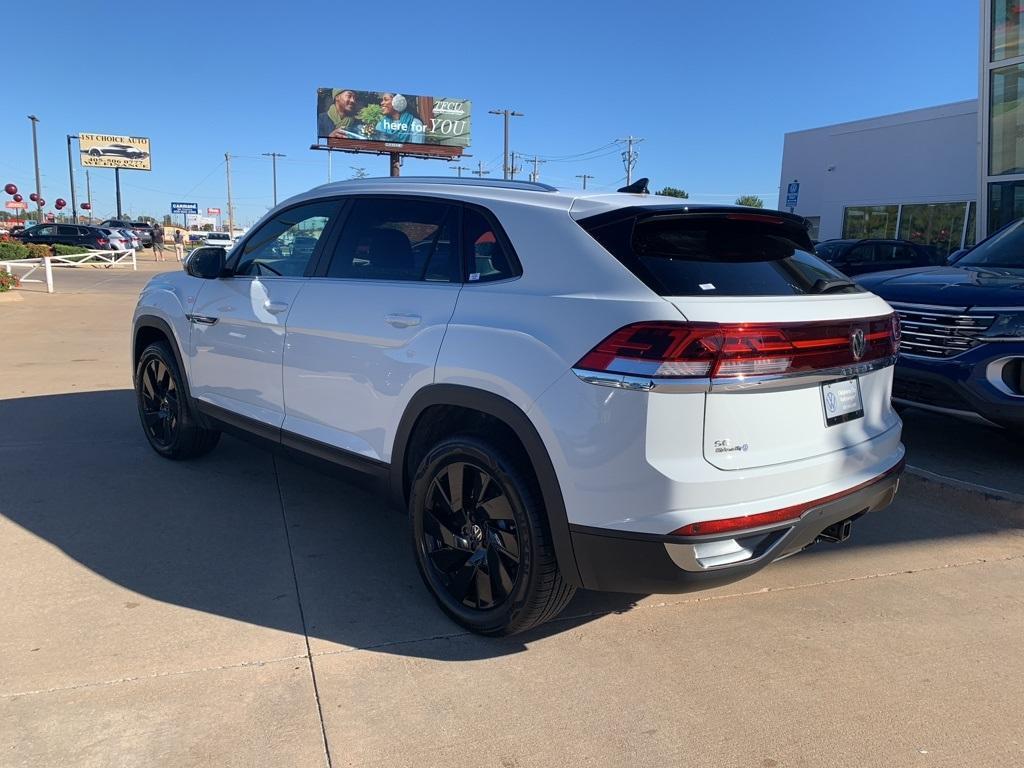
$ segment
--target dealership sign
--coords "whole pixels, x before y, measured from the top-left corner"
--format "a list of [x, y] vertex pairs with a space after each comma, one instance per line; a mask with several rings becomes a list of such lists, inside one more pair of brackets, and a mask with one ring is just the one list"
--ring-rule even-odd
[[220, 208], [215, 208], [207, 207], [207, 216], [218, 216], [222, 213]]
[[81, 165], [85, 167], [120, 168], [151, 171], [150, 141], [148, 138], [117, 135], [86, 133], [79, 132], [79, 136]]
[[198, 204], [196, 203], [180, 202], [171, 202], [171, 214], [192, 214], [197, 215], [199, 211]]
[[343, 88], [319, 88], [317, 95], [317, 137], [326, 140], [331, 148], [449, 157], [459, 157], [470, 144], [471, 101], [443, 96], [424, 96], [404, 94], [392, 91], [365, 91]]
[[5, 207], [9, 209], [19, 209], [23, 210], [27, 209], [28, 205], [25, 201], [18, 201], [10, 200], [5, 203]]

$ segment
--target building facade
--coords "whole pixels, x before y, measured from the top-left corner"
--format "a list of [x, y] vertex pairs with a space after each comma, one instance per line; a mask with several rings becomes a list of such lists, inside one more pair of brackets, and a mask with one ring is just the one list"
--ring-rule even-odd
[[[900, 238], [928, 245], [944, 255], [975, 243], [978, 193], [978, 101], [972, 100], [785, 134], [779, 202], [779, 209], [791, 209], [811, 221], [813, 239], [852, 238]], [[792, 183], [799, 183], [796, 206], [787, 206], [788, 192]]]
[[983, 213], [979, 220], [979, 233], [981, 237], [1024, 215], [1024, 32], [1024, 5], [1018, 0], [981, 0], [980, 81], [979, 86], [980, 102], [978, 132], [980, 139], [979, 163], [981, 171], [978, 195]]

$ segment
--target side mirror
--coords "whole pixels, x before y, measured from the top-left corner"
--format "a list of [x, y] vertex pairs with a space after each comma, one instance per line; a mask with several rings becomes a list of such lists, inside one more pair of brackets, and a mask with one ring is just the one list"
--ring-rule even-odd
[[226, 251], [221, 247], [205, 247], [194, 250], [186, 260], [185, 269], [187, 273], [195, 277], [205, 279], [215, 279], [221, 277], [225, 269]]
[[961, 249], [952, 253], [948, 256], [945, 263], [949, 265], [953, 264], [969, 252], [970, 249]]

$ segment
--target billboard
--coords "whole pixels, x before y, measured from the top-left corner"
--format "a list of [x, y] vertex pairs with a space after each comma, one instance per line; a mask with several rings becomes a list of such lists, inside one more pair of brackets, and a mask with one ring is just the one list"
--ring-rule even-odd
[[88, 167], [121, 168], [151, 171], [150, 142], [149, 138], [79, 132], [81, 166]]
[[199, 210], [198, 203], [182, 202], [171, 202], [171, 214], [191, 214], [198, 215]]
[[317, 136], [333, 148], [450, 157], [459, 157], [470, 144], [471, 100], [439, 96], [407, 95], [392, 91], [366, 91], [343, 88], [319, 88], [317, 95]]

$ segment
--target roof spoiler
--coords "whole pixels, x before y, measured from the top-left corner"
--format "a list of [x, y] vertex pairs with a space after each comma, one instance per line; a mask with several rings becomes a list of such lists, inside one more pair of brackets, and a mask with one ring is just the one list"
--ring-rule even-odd
[[620, 194], [621, 193], [649, 194], [648, 183], [650, 179], [646, 178], [641, 178], [634, 182], [617, 190]]

